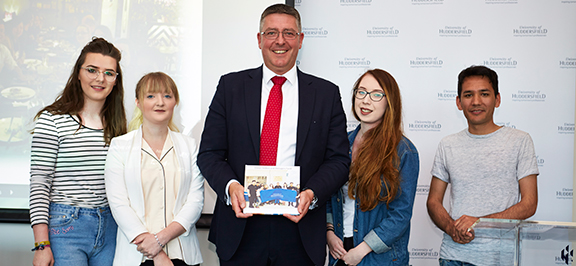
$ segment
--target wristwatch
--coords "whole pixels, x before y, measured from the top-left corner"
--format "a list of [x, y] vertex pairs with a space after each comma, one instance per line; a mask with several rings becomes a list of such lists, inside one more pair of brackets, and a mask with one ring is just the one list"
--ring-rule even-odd
[[314, 208], [318, 207], [318, 203], [317, 205], [318, 199], [313, 190], [307, 187], [302, 190], [303, 191], [304, 191], [308, 189], [311, 190], [314, 196], [311, 203], [310, 202], [309, 210], [313, 210]]

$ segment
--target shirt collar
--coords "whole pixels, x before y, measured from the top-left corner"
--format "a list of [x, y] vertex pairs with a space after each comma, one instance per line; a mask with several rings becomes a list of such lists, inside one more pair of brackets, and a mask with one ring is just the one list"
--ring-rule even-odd
[[[173, 149], [171, 149], [174, 145], [171, 136], [170, 131], [169, 129], [165, 142], [164, 142], [161, 155], [159, 159], [161, 160], [165, 155]], [[142, 150], [143, 150], [150, 154], [150, 155], [155, 154], [154, 152], [147, 142], [142, 138]]]
[[295, 64], [288, 72], [287, 72], [282, 75], [278, 75], [268, 68], [267, 68], [265, 64], [263, 66], [263, 81], [266, 83], [270, 82], [272, 84], [271, 78], [275, 76], [281, 76], [286, 77], [287, 81], [288, 82], [292, 85], [296, 84], [297, 80], [297, 69]]

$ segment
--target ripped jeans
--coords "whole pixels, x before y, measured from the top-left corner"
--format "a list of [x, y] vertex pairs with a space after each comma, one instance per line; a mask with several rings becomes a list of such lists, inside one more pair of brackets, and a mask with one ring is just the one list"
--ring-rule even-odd
[[49, 233], [49, 237], [55, 262], [54, 266], [108, 266], [112, 265], [115, 251], [116, 241], [117, 225], [113, 218], [109, 207], [92, 209], [52, 203], [50, 204]]

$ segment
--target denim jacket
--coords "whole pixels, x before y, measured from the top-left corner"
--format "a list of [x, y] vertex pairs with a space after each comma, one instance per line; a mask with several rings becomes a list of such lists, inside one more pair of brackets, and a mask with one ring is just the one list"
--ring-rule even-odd
[[[387, 206], [385, 202], [381, 202], [372, 210], [365, 212], [360, 210], [360, 203], [356, 199], [353, 230], [354, 247], [365, 241], [373, 251], [366, 255], [358, 265], [408, 265], [409, 257], [408, 246], [411, 220], [419, 170], [419, 157], [416, 148], [407, 138], [403, 137], [397, 148], [398, 155], [400, 159], [399, 171], [401, 179], [399, 192], [394, 200]], [[333, 224], [336, 236], [343, 240], [343, 196], [343, 192], [342, 188], [331, 197], [331, 199], [327, 204], [327, 223]], [[355, 130], [348, 133], [350, 148], [349, 154], [351, 157], [353, 142], [360, 128], [359, 125]], [[335, 259], [329, 254], [330, 265], [334, 265]]]

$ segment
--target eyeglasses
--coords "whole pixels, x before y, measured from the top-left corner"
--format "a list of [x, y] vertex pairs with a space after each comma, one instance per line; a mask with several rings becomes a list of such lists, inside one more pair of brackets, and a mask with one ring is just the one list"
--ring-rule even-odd
[[375, 102], [379, 102], [380, 101], [386, 96], [383, 92], [378, 91], [368, 92], [364, 90], [360, 90], [356, 89], [354, 94], [357, 99], [363, 99], [368, 95], [369, 95], [371, 100]]
[[[269, 30], [259, 33], [265, 38], [271, 40], [275, 40], [280, 34], [280, 32], [276, 30]], [[286, 30], [282, 32], [281, 32], [284, 39], [289, 40], [293, 40], [297, 38], [300, 34], [300, 33], [290, 30]]]
[[118, 73], [114, 71], [110, 70], [101, 71], [94, 68], [88, 67], [81, 67], [81, 69], [85, 70], [86, 76], [91, 79], [96, 79], [102, 73], [105, 79], [109, 82], [113, 82], [117, 79]]

